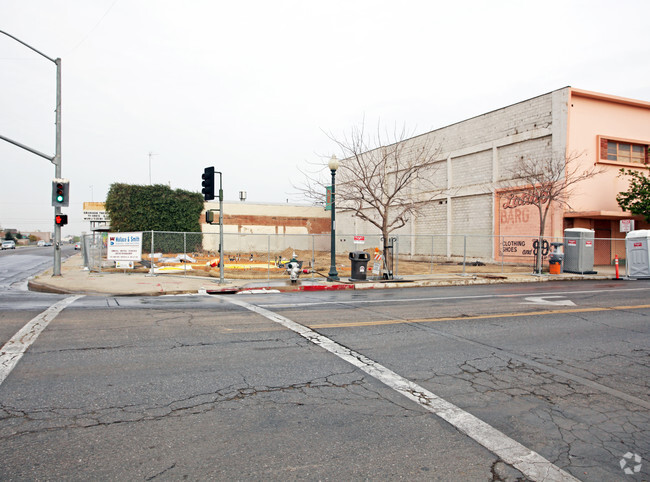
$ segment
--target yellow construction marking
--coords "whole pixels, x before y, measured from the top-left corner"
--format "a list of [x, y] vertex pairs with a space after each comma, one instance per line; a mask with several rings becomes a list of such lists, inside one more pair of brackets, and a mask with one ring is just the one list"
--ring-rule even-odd
[[642, 305], [607, 307], [580, 308], [549, 310], [526, 312], [491, 314], [468, 316], [445, 317], [439, 318], [428, 318], [404, 320], [379, 320], [375, 321], [326, 324], [308, 325], [311, 329], [328, 328], [339, 328], [354, 327], [373, 326], [397, 324], [412, 323], [429, 323], [449, 321], [468, 320], [532, 316], [537, 316], [555, 314], [564, 314], [594, 312], [626, 310], [641, 309], [650, 308], [650, 304]]

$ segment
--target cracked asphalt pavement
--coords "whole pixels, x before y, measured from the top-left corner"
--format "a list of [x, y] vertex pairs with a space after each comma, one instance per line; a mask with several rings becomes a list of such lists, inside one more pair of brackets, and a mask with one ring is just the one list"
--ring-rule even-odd
[[[302, 479], [333, 480], [532, 480], [530, 476], [500, 458], [494, 451], [372, 376], [280, 324], [217, 296], [180, 296], [155, 298], [86, 296], [71, 303], [51, 321], [0, 385], [0, 480], [64, 479], [153, 480], [203, 479], [271, 480]], [[350, 292], [293, 293], [241, 296], [247, 303], [296, 322], [390, 370], [460, 408], [579, 480], [649, 480], [650, 469], [650, 407], [648, 366], [650, 359], [650, 282], [591, 282], [506, 285]], [[0, 345], [4, 345], [21, 327], [65, 296], [7, 291], [0, 293]], [[551, 303], [559, 297], [573, 302], [572, 306]], [[640, 463], [623, 456], [628, 453], [640, 456]]]

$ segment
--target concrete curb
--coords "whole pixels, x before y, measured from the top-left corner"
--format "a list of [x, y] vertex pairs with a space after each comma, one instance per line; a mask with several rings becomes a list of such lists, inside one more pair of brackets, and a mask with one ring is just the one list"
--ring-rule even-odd
[[140, 274], [102, 273], [92, 273], [83, 269], [80, 263], [81, 259], [75, 256], [70, 258], [64, 263], [63, 277], [51, 277], [51, 268], [28, 281], [28, 289], [32, 291], [60, 294], [83, 294], [99, 296], [153, 296], [203, 293], [213, 295], [224, 294], [276, 292], [302, 292], [383, 289], [449, 286], [461, 286], [495, 284], [503, 284], [582, 280], [610, 280], [616, 278], [611, 275], [577, 275], [565, 273], [558, 275], [539, 275], [516, 273], [491, 274], [487, 273], [438, 275], [433, 277], [405, 278], [398, 280], [339, 281], [331, 282], [309, 279], [300, 280], [298, 284], [293, 285], [286, 280], [264, 280], [232, 279], [225, 285], [214, 286], [216, 279], [199, 277], [176, 277], [172, 275], [158, 275], [152, 277]]

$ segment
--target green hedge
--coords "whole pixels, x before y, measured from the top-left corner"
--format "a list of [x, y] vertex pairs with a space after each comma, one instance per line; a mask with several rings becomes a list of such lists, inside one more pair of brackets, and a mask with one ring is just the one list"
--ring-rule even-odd
[[[203, 250], [202, 245], [202, 233], [187, 232], [184, 240], [184, 233], [177, 232], [173, 233], [166, 233], [154, 232], [154, 240], [153, 253], [157, 252], [166, 254], [175, 253], [184, 253], [200, 252]], [[151, 231], [143, 231], [142, 254], [151, 252]]]
[[185, 236], [186, 248], [188, 252], [201, 250], [202, 243], [200, 219], [204, 204], [204, 200], [201, 194], [179, 189], [173, 190], [165, 185], [156, 185], [146, 186], [115, 183], [110, 187], [106, 200], [106, 208], [111, 220], [111, 231], [116, 232], [143, 231], [143, 252], [149, 252], [151, 248], [151, 231], [170, 231], [175, 233], [165, 234], [154, 234], [154, 250], [160, 253], [183, 252], [184, 244], [183, 232], [198, 234]]

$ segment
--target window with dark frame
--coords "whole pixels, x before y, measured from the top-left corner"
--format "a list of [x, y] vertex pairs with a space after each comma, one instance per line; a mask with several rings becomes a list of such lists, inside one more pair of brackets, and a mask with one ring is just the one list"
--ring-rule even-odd
[[625, 163], [648, 164], [648, 152], [649, 146], [647, 145], [621, 141], [617, 141], [601, 138], [601, 152], [600, 159], [604, 160]]

